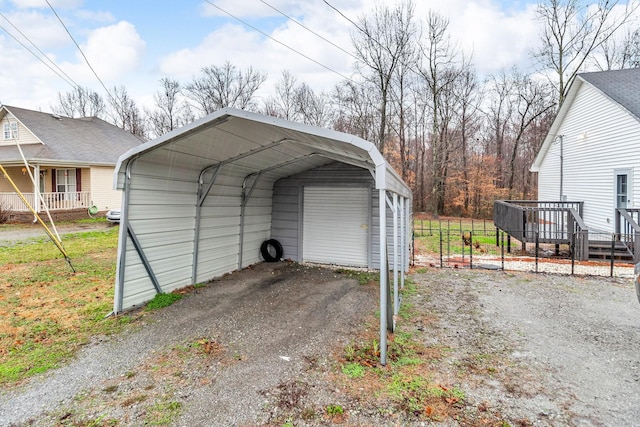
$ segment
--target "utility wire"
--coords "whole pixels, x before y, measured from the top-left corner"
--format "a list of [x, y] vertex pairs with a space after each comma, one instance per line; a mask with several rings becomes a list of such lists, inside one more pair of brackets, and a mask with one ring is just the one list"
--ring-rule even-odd
[[[0, 24], [0, 26], [7, 34], [28, 51], [37, 59], [50, 69], [72, 87], [79, 87], [79, 85], [68, 75], [36, 45], [15, 25], [4, 14], [0, 12], [0, 16], [10, 24], [12, 28], [16, 31], [40, 53], [41, 57], [35, 53], [13, 34]], [[49, 63], [48, 63], [42, 58], [46, 58]], [[56, 69], [51, 68], [52, 64]]]
[[119, 105], [118, 104], [106, 86], [90, 63], [86, 56], [77, 42], [64, 23], [51, 4], [49, 0], [45, 0], [54, 14], [69, 36], [74, 43], [90, 69], [99, 82], [106, 92], [109, 98], [113, 101], [115, 105]]
[[306, 26], [295, 19], [286, 14], [270, 4], [263, 0], [259, 0], [264, 4], [272, 9], [301, 27], [306, 30], [310, 32], [319, 38], [330, 44], [346, 54], [357, 60], [359, 59], [350, 52], [346, 50], [340, 46], [332, 42], [323, 36], [312, 30]]
[[332, 5], [326, 0], [323, 0], [326, 5], [328, 6], [340, 15], [358, 29], [361, 33], [366, 34], [366, 32], [356, 23], [348, 17], [342, 13], [342, 12]]
[[73, 87], [75, 87], [73, 83], [69, 81], [49, 64], [47, 63], [20, 40], [16, 37], [4, 27], [0, 24], [0, 28], [8, 35], [28, 51], [36, 58], [40, 61], [48, 68], [52, 71], [67, 83]]
[[204, 0], [210, 5], [243, 24], [248, 27], [277, 43], [299, 55], [310, 61], [331, 72], [347, 80], [351, 81], [355, 83], [350, 77], [346, 76], [339, 72], [325, 65], [314, 59], [295, 49], [276, 39], [270, 35], [223, 9], [209, 0]]

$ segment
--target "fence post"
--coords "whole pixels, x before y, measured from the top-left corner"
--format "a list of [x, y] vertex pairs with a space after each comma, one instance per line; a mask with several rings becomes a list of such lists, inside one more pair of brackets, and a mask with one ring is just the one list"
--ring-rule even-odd
[[501, 232], [501, 265], [503, 272], [504, 270], [504, 232]]
[[540, 232], [536, 231], [535, 236], [535, 272], [538, 273], [538, 259], [539, 253], [538, 255], [539, 247], [539, 233]]
[[576, 234], [575, 230], [572, 234], [571, 242], [571, 246], [570, 250], [571, 254], [571, 274], [573, 277], [574, 273], [575, 261], [576, 253], [575, 255], [576, 245]]
[[[470, 270], [473, 269], [473, 257], [472, 253], [473, 245], [473, 229], [470, 233], [470, 249], [469, 253], [470, 263]], [[463, 253], [464, 251], [464, 246], [463, 248]]]
[[443, 236], [442, 231], [440, 228], [439, 238], [440, 252], [439, 250], [440, 258], [440, 268], [443, 268]]
[[611, 240], [611, 252], [610, 271], [610, 277], [613, 277], [614, 264], [615, 248], [615, 237], [612, 233]]

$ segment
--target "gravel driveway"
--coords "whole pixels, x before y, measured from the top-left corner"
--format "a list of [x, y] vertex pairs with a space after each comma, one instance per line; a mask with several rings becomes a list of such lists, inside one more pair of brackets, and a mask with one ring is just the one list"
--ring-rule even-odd
[[431, 270], [426, 274], [416, 275], [415, 280], [424, 285], [421, 306], [437, 315], [439, 321], [430, 332], [430, 339], [452, 348], [448, 365], [473, 367], [459, 380], [468, 392], [469, 402], [484, 411], [491, 410], [498, 412], [513, 425], [572, 426], [640, 426], [640, 309], [631, 280], [618, 278], [576, 277], [543, 274], [456, 270]]
[[630, 279], [583, 277], [461, 269], [421, 269], [412, 276], [416, 289], [404, 299], [419, 315], [400, 325], [406, 331], [415, 332], [427, 347], [439, 348], [444, 356], [428, 362], [433, 382], [456, 386], [466, 394], [459, 406], [464, 424], [449, 418], [440, 424], [397, 413], [381, 411], [365, 393], [355, 397], [337, 381], [336, 356], [358, 332], [366, 328], [376, 329], [377, 286], [364, 286], [333, 271], [288, 263], [262, 264], [221, 278], [169, 307], [146, 316], [127, 333], [110, 339], [96, 339], [70, 364], [12, 390], [0, 392], [0, 426], [103, 425], [138, 426], [162, 422], [153, 411], [180, 407], [179, 416], [166, 424], [179, 426], [204, 425], [282, 425], [288, 410], [297, 405], [317, 409], [316, 415], [294, 412], [293, 425], [325, 425], [329, 422], [317, 414], [328, 405], [339, 405], [345, 409], [344, 426], [389, 425], [640, 426], [640, 309]]

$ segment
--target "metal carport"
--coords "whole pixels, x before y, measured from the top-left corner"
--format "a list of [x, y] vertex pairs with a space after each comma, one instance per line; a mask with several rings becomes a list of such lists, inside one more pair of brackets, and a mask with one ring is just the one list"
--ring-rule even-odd
[[[386, 330], [393, 327], [392, 313], [397, 315], [399, 308], [398, 288], [404, 285], [404, 273], [408, 270], [411, 229], [411, 191], [372, 143], [351, 135], [235, 109], [226, 108], [133, 149], [120, 157], [115, 172], [115, 187], [123, 191], [114, 303], [114, 314], [151, 300], [156, 294], [203, 282], [261, 261], [259, 248], [262, 242], [271, 237], [274, 184], [280, 179], [324, 167], [335, 162], [368, 171], [378, 209], [370, 216], [376, 220], [378, 246], [375, 262], [371, 266], [380, 268], [380, 312], [389, 314], [380, 316], [381, 362], [386, 363]], [[392, 302], [387, 304], [390, 275], [393, 279]], [[336, 176], [335, 185], [345, 185]]]

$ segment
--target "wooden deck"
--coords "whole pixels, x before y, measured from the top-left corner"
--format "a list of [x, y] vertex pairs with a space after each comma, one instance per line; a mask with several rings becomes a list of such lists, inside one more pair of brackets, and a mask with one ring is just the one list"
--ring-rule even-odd
[[582, 219], [583, 202], [528, 201], [518, 200], [516, 201], [494, 201], [494, 222], [497, 228], [502, 230], [525, 245], [534, 242], [560, 245], [567, 244], [575, 248], [577, 259], [588, 259], [588, 230]]
[[532, 242], [560, 245], [569, 244], [577, 260], [597, 259], [611, 259], [632, 261], [636, 263], [640, 262], [640, 209], [616, 209], [616, 233], [607, 233], [590, 231], [582, 219], [584, 202], [524, 201], [494, 201], [494, 223], [498, 228], [525, 245]]

